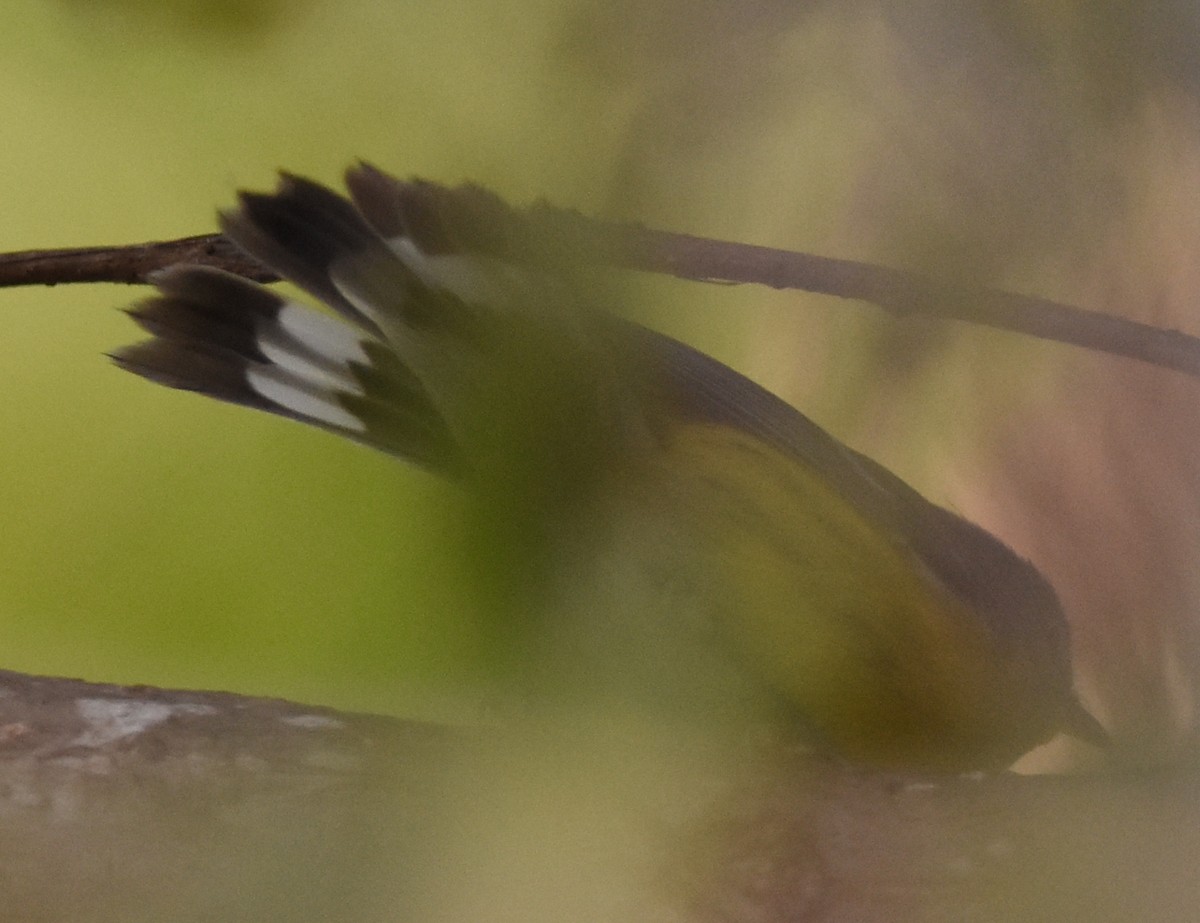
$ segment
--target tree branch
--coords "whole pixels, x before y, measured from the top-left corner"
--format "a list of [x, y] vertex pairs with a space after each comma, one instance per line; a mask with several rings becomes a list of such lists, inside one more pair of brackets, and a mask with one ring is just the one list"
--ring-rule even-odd
[[144, 284], [153, 272], [180, 263], [214, 266], [259, 282], [276, 281], [279, 277], [245, 254], [223, 235], [209, 234], [167, 241], [100, 247], [33, 250], [0, 254], [0, 288], [38, 285], [51, 286], [74, 283], [107, 283]]
[[[0, 886], [5, 918], [14, 920], [339, 921], [432, 920], [464, 892], [478, 891], [500, 919], [564, 919], [521, 915], [517, 900], [555, 909], [577, 888], [584, 901], [631, 883], [590, 880], [594, 867], [573, 868], [569, 853], [614, 835], [610, 813], [572, 809], [571, 800], [588, 798], [582, 789], [551, 789], [543, 805], [550, 827], [512, 830], [503, 851], [488, 836], [507, 784], [496, 755], [511, 743], [501, 734], [450, 730], [418, 723], [232, 695], [104, 685], [0, 672]], [[665, 838], [649, 818], [661, 807], [639, 791], [639, 818], [617, 846], [654, 866], [637, 870], [640, 900], [621, 919], [587, 915], [611, 923], [667, 918], [685, 923], [910, 923], [1085, 920], [1106, 923], [1193, 919], [1200, 901], [1194, 858], [1200, 854], [1200, 794], [1195, 773], [1059, 777], [899, 775], [869, 772], [794, 752], [755, 754], [740, 786], [694, 795], [699, 807]], [[535, 875], [548, 860], [557, 877]]]
[[[587, 218], [573, 211], [542, 204], [517, 210], [482, 188], [470, 185], [450, 188], [415, 180], [412, 186], [438, 214], [447, 237], [462, 249], [538, 263], [572, 260], [671, 275], [689, 280], [760, 284], [778, 289], [793, 289], [872, 303], [901, 315], [914, 314], [967, 322], [1128, 358], [1200, 378], [1200, 338], [1045, 299], [1003, 291], [952, 284], [879, 265], [661, 231]], [[42, 250], [0, 254], [0, 287], [88, 282], [144, 283], [155, 270], [181, 262], [211, 265], [265, 283], [278, 278], [218, 233], [161, 242], [95, 248]]]

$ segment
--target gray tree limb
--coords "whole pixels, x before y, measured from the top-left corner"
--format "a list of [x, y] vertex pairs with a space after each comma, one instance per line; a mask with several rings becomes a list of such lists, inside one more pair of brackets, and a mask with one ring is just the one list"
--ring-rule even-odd
[[[101, 685], [3, 672], [0, 676], [0, 901], [5, 920], [358, 921], [461, 919], [440, 905], [457, 887], [496, 887], [495, 878], [519, 880], [525, 851], [478, 853], [496, 866], [489, 877], [448, 846], [447, 829], [495, 802], [504, 783], [495, 774], [504, 737], [226, 694]], [[918, 776], [872, 773], [795, 752], [756, 754], [741, 784], [702, 798], [685, 823], [653, 838], [644, 891], [621, 920], [904, 923], [908, 921], [1180, 921], [1200, 918], [1200, 791], [1195, 772], [1059, 777], [998, 775]], [[565, 802], [554, 802], [552, 816], [571, 819], [569, 844], [607, 835], [603, 814], [583, 825]], [[558, 893], [583, 885], [571, 875], [531, 877], [551, 908]], [[499, 886], [488, 919], [534, 919]], [[471, 843], [475, 829], [456, 830]]]

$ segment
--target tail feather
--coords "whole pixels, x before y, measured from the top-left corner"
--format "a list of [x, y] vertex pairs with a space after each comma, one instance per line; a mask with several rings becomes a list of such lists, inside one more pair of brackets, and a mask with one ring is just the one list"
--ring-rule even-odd
[[346, 184], [355, 207], [380, 237], [391, 242], [403, 239], [410, 240], [425, 255], [431, 257], [462, 252], [464, 248], [442, 219], [436, 203], [430, 198], [428, 185], [420, 181], [402, 182], [365, 162], [346, 172]]
[[193, 391], [315, 425], [418, 463], [440, 469], [452, 467], [454, 454], [447, 428], [417, 378], [386, 344], [368, 331], [282, 297], [257, 284], [209, 267], [174, 267], [153, 279], [161, 294], [130, 309], [130, 315], [153, 339], [119, 350], [111, 356], [120, 367], [167, 386]]
[[199, 392], [229, 402], [265, 410], [275, 410], [274, 406], [250, 387], [245, 375], [244, 362], [232, 361], [224, 351], [206, 348], [198, 343], [186, 343], [170, 339], [155, 339], [120, 348], [108, 356], [119, 367], [154, 382], [176, 389]]
[[330, 277], [336, 262], [347, 254], [379, 252], [385, 249], [376, 235], [348, 201], [314, 182], [285, 174], [276, 193], [270, 195], [245, 193], [240, 196], [240, 208], [220, 215], [222, 231], [249, 253], [333, 309], [345, 319], [373, 333], [379, 334], [378, 326], [344, 298]]

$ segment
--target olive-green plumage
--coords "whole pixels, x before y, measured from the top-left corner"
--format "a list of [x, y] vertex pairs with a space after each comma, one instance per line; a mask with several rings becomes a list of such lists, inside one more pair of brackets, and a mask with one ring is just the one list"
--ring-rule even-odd
[[[452, 476], [478, 498], [477, 536], [517, 595], [494, 629], [510, 641], [530, 673], [563, 671], [583, 680], [577, 695], [600, 689], [652, 710], [667, 701], [692, 719], [743, 712], [746, 701], [846, 758], [884, 766], [953, 770], [1002, 767], [1061, 730], [1099, 739], [1100, 731], [1073, 696], [1066, 622], [1053, 591], [1037, 570], [984, 530], [924, 500], [904, 483], [738, 373], [681, 343], [603, 313], [579, 276], [549, 268], [516, 267], [463, 252], [462, 235], [432, 207], [420, 184], [406, 184], [363, 165], [347, 176], [354, 204], [316, 184], [288, 176], [274, 195], [247, 195], [223, 223], [232, 240], [335, 311], [334, 319], [216, 270], [175, 268], [158, 279], [160, 294], [130, 312], [155, 338], [116, 353], [118, 364], [154, 380], [308, 422]], [[522, 621], [522, 606], [541, 615]]]

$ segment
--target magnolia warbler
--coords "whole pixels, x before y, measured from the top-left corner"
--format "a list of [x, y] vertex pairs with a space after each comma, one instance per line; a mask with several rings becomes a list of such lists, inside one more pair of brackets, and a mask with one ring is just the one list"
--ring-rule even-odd
[[[850, 759], [883, 766], [957, 770], [1002, 767], [1061, 731], [1098, 742], [1103, 733], [1073, 694], [1067, 624], [1052, 587], [1036, 569], [985, 530], [927, 501], [886, 469], [842, 444], [792, 407], [733, 370], [681, 342], [599, 310], [580, 280], [551, 268], [514, 264], [468, 252], [416, 183], [405, 183], [363, 164], [347, 172], [348, 199], [312, 181], [286, 175], [274, 194], [242, 194], [239, 207], [221, 216], [224, 233], [245, 251], [332, 310], [323, 312], [213, 267], [177, 266], [155, 276], [158, 294], [129, 311], [152, 338], [114, 353], [118, 365], [154, 381], [306, 422], [447, 475], [477, 493], [493, 513], [480, 533], [502, 553], [507, 574], [566, 564], [562, 583], [592, 584], [615, 575], [604, 616], [581, 633], [553, 628], [571, 649], [605, 648], [675, 685], [686, 704], [712, 710], [749, 690], [777, 704], [814, 742]], [[623, 577], [636, 571], [659, 603], [633, 607]]]

